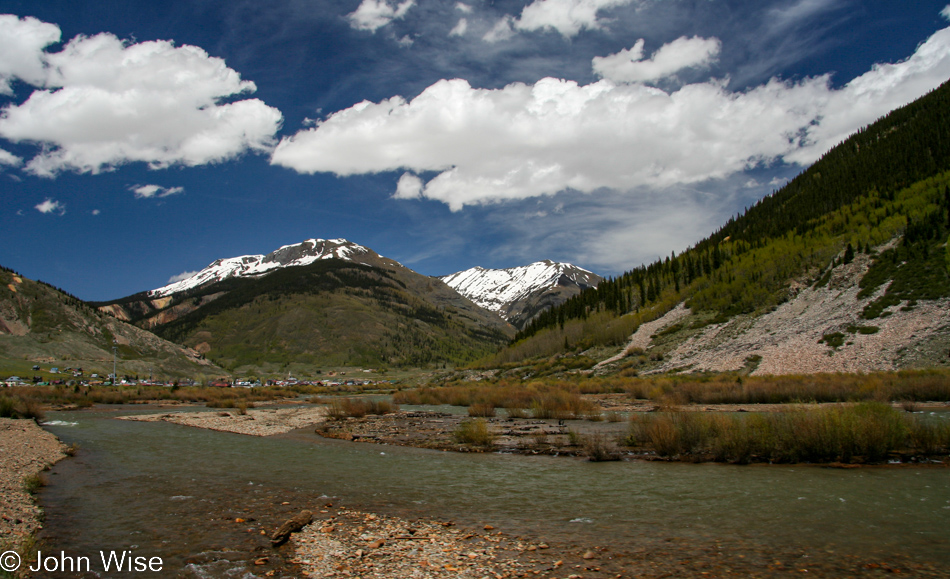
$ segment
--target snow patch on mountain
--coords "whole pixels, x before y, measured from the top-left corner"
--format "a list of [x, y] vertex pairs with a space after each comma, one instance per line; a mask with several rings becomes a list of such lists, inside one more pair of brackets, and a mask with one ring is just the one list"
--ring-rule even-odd
[[267, 255], [250, 255], [216, 260], [208, 266], [190, 277], [148, 292], [149, 297], [162, 297], [181, 292], [233, 277], [254, 277], [263, 275], [280, 268], [309, 265], [319, 260], [335, 258], [364, 263], [362, 256], [378, 256], [369, 249], [343, 239], [324, 240], [320, 239], [310, 239], [300, 243], [284, 246]]
[[512, 309], [512, 305], [526, 300], [539, 293], [561, 286], [575, 286], [579, 288], [595, 287], [602, 278], [591, 272], [570, 264], [544, 260], [525, 266], [503, 269], [488, 269], [477, 267], [438, 278], [481, 307], [497, 313], [507, 320], [517, 314]]

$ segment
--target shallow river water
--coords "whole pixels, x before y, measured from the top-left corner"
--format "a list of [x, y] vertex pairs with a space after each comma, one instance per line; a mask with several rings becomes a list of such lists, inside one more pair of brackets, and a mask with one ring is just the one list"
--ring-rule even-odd
[[[488, 523], [503, 532], [566, 548], [608, 547], [618, 554], [682, 551], [684, 557], [711, 550], [793, 566], [807, 560], [853, 560], [868, 567], [899, 558], [901, 567], [950, 571], [950, 470], [943, 467], [864, 468], [845, 470], [809, 466], [689, 464], [634, 461], [599, 463], [561, 457], [454, 453], [323, 439], [307, 429], [265, 439], [169, 424], [113, 420], [114, 416], [144, 412], [141, 406], [49, 413], [46, 427], [68, 444], [78, 443], [80, 452], [52, 468], [39, 498], [47, 513], [41, 546], [48, 552], [99, 557], [99, 551], [132, 551], [134, 555], [162, 557], [163, 572], [141, 576], [256, 577], [257, 570], [248, 562], [264, 549], [261, 531], [268, 532], [293, 513], [327, 503], [412, 518], [426, 517], [478, 528]], [[132, 577], [132, 573], [105, 574], [100, 571], [90, 576]], [[67, 576], [41, 572], [35, 576]]]

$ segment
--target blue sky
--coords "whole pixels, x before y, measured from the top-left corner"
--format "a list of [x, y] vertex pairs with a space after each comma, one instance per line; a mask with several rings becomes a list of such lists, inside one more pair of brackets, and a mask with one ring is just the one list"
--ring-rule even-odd
[[0, 264], [95, 301], [163, 286], [176, 276], [201, 269], [217, 258], [263, 253], [310, 238], [347, 238], [430, 276], [474, 267], [510, 267], [544, 259], [567, 261], [609, 276], [689, 246], [793, 176], [854, 130], [936, 87], [950, 76], [950, 10], [946, 3], [840, 0], [510, 0], [454, 2], [433, 0], [109, 1], [0, 1], [0, 92]]

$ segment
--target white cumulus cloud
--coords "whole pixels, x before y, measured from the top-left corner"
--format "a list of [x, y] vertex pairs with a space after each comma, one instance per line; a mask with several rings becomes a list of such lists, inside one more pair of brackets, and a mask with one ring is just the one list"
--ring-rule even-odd
[[45, 48], [60, 41], [61, 32], [57, 26], [43, 22], [31, 17], [21, 19], [13, 15], [0, 15], [0, 94], [12, 95], [13, 91], [10, 84], [13, 79], [20, 79], [35, 86], [43, 85], [47, 76], [46, 65], [43, 58]]
[[599, 11], [628, 4], [634, 0], [535, 0], [522, 10], [520, 17], [515, 22], [515, 28], [526, 31], [547, 30], [553, 30], [566, 37], [576, 36], [583, 29], [600, 29], [605, 24], [599, 17]]
[[460, 18], [457, 23], [449, 33], [449, 36], [464, 36], [467, 30], [468, 26], [468, 22], [466, 18]]
[[565, 190], [591, 192], [601, 188], [630, 191], [642, 186], [661, 188], [724, 178], [756, 165], [784, 159], [804, 165], [814, 161], [848, 134], [938, 86], [950, 76], [950, 28], [935, 32], [909, 59], [893, 64], [881, 64], [837, 90], [831, 87], [828, 75], [789, 83], [775, 79], [745, 92], [732, 92], [716, 81], [686, 85], [671, 93], [639, 83], [618, 84], [605, 79], [588, 85], [548, 77], [532, 85], [515, 83], [500, 89], [475, 89], [462, 79], [438, 81], [409, 102], [398, 96], [376, 103], [365, 101], [333, 114], [315, 126], [283, 139], [274, 151], [271, 162], [304, 173], [327, 172], [342, 176], [392, 171], [437, 172], [420, 190], [422, 196], [447, 203], [454, 211], [470, 205], [553, 194]]
[[128, 189], [133, 192], [138, 199], [161, 198], [183, 193], [185, 188], [181, 187], [176, 187], [168, 188], [156, 185], [148, 184], [150, 185], [134, 185]]
[[6, 106], [0, 113], [0, 136], [11, 141], [39, 143], [43, 150], [27, 163], [26, 169], [36, 175], [53, 176], [64, 169], [97, 174], [128, 162], [145, 162], [155, 169], [177, 164], [192, 166], [229, 160], [247, 151], [270, 151], [282, 119], [281, 112], [254, 98], [222, 103], [223, 99], [256, 91], [254, 82], [245, 81], [220, 58], [211, 57], [199, 47], [185, 45], [178, 47], [166, 40], [130, 44], [106, 33], [90, 37], [78, 36], [70, 41], [60, 53], [37, 52], [45, 65], [45, 79], [21, 78], [39, 87], [23, 104]]
[[421, 197], [424, 185], [422, 179], [417, 176], [407, 172], [402, 175], [397, 184], [397, 189], [394, 197], [402, 199], [411, 199]]
[[55, 213], [61, 215], [65, 214], [65, 205], [57, 201], [47, 198], [41, 203], [36, 205], [35, 209], [44, 214], [48, 214]]
[[414, 4], [414, 0], [406, 0], [393, 7], [387, 0], [362, 0], [358, 8], [347, 16], [350, 22], [351, 27], [358, 30], [365, 30], [373, 32], [387, 25], [394, 20], [403, 18], [408, 11]]
[[198, 273], [198, 271], [187, 271], [170, 277], [168, 281], [169, 284], [174, 283], [188, 279], [192, 277]]
[[481, 38], [486, 42], [493, 43], [503, 41], [509, 39], [515, 34], [511, 24], [515, 21], [511, 16], [507, 15], [496, 22], [496, 24]]
[[650, 59], [643, 60], [644, 39], [640, 39], [633, 47], [605, 57], [595, 57], [592, 62], [593, 71], [603, 78], [619, 82], [648, 82], [669, 77], [684, 69], [706, 67], [716, 60], [721, 50], [721, 42], [714, 38], [706, 39], [698, 37], [681, 37], [663, 46], [654, 53]]
[[0, 149], [0, 166], [16, 167], [22, 164], [22, 159], [5, 150]]

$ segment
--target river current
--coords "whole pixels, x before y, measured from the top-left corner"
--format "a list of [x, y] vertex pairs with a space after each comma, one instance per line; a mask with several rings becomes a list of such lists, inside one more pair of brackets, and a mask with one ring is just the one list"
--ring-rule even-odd
[[[833, 469], [811, 466], [690, 464], [631, 461], [593, 464], [576, 458], [490, 454], [464, 454], [323, 439], [307, 429], [265, 438], [218, 432], [171, 424], [115, 420], [116, 415], [142, 413], [143, 405], [70, 412], [49, 412], [45, 427], [68, 444], [79, 444], [78, 455], [55, 464], [39, 497], [47, 515], [41, 543], [48, 552], [92, 555], [113, 550], [163, 558], [163, 571], [149, 577], [258, 577], [249, 562], [262, 550], [260, 533], [301, 508], [327, 503], [412, 518], [433, 518], [475, 528], [488, 524], [505, 533], [567, 547], [608, 547], [619, 553], [710, 546], [745, 557], [794, 559], [851, 558], [886, 560], [899, 552], [903, 562], [950, 570], [950, 471], [942, 467]], [[130, 573], [110, 574], [98, 572], [88, 576], [127, 577]]]

